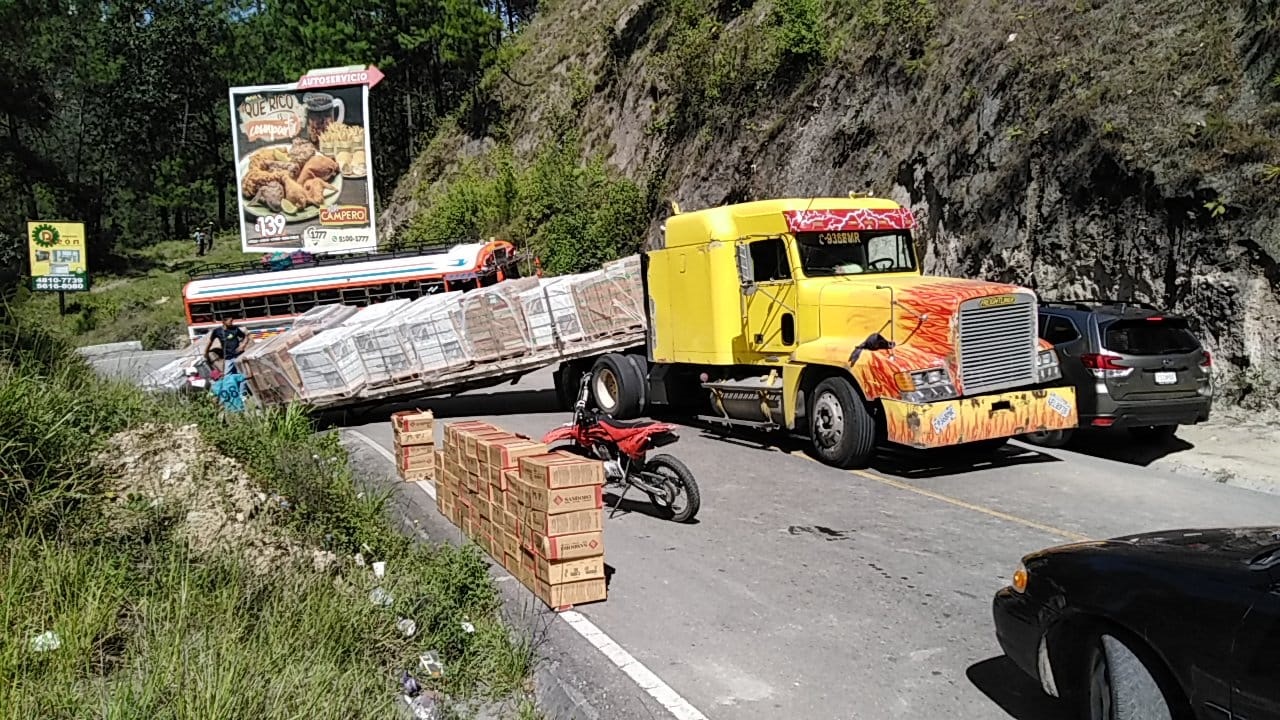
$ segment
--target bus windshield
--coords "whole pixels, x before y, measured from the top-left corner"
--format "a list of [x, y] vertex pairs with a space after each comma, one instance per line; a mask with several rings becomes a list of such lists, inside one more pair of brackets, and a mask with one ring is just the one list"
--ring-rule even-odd
[[803, 271], [807, 277], [821, 277], [913, 271], [917, 268], [912, 238], [908, 230], [875, 231], [802, 232], [796, 234]]

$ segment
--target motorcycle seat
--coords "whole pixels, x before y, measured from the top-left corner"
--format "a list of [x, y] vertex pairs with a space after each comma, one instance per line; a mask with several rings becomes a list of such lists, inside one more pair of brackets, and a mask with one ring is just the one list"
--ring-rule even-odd
[[648, 420], [620, 420], [601, 415], [599, 419], [601, 423], [610, 427], [617, 429], [634, 429], [644, 427], [653, 423]]

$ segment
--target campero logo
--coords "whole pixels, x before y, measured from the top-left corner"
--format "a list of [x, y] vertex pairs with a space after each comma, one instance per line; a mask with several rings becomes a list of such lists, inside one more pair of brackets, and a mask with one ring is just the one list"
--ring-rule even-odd
[[998, 307], [1016, 303], [1016, 296], [1012, 295], [1003, 295], [1001, 296], [993, 296], [982, 298], [979, 302], [979, 307], [983, 308]]
[[60, 232], [54, 227], [47, 224], [42, 224], [35, 227], [32, 232], [32, 240], [38, 247], [49, 248], [58, 245], [60, 241]]

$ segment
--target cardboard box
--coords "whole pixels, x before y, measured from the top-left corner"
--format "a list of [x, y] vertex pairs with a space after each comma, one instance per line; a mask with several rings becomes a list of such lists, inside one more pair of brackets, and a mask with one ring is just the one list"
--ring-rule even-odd
[[519, 458], [520, 475], [527, 482], [536, 486], [554, 489], [604, 484], [604, 472], [602, 462], [583, 458], [561, 451]]
[[391, 414], [391, 422], [396, 433], [434, 432], [434, 416], [432, 410], [407, 410]]
[[517, 502], [521, 501], [519, 488], [521, 483], [521, 479], [518, 470], [504, 470], [501, 472], [502, 480], [500, 487], [514, 496]]
[[479, 444], [481, 440], [493, 440], [507, 438], [513, 436], [511, 434], [491, 426], [488, 430], [467, 431], [462, 434], [464, 453], [463, 451], [464, 458], [471, 459], [479, 459]]
[[606, 600], [607, 591], [605, 579], [600, 579], [556, 585], [537, 582], [536, 594], [544, 602], [552, 608], [557, 608]]
[[540, 558], [534, 558], [535, 564], [535, 577], [538, 582], [553, 585], [605, 578], [605, 563], [603, 555], [587, 558], [555, 562]]
[[597, 532], [603, 529], [603, 511], [594, 509], [555, 514], [548, 514], [542, 511], [533, 509], [526, 511], [524, 521], [534, 532], [547, 537], [553, 537], [583, 533]]
[[515, 577], [519, 580], [519, 561], [517, 556], [509, 552], [504, 552], [502, 560], [502, 566]]
[[502, 550], [505, 554], [516, 555], [520, 552], [520, 544], [517, 536], [510, 532], [504, 531], [499, 536]]
[[457, 456], [459, 460], [466, 457], [467, 444], [466, 443], [467, 437], [477, 433], [490, 432], [496, 429], [491, 424], [479, 421], [455, 422], [445, 427], [445, 444], [456, 448]]
[[511, 438], [490, 443], [488, 447], [488, 462], [493, 467], [501, 470], [518, 468], [518, 462], [520, 457], [546, 454], [548, 449], [545, 444], [535, 442], [528, 438], [516, 436]]
[[545, 487], [538, 487], [522, 482], [520, 485], [522, 498], [521, 503], [525, 509], [541, 511], [551, 515], [586, 510], [597, 510], [603, 508], [603, 488], [599, 485], [553, 489]]
[[593, 532], [559, 536], [555, 537], [548, 537], [532, 532], [532, 548], [542, 559], [558, 561], [600, 556], [604, 555], [603, 532]]
[[435, 459], [434, 446], [428, 445], [395, 447], [395, 455], [400, 469], [435, 468]]
[[397, 432], [394, 435], [394, 443], [401, 446], [411, 446], [434, 445], [435, 434], [433, 430], [425, 430], [421, 431]]
[[408, 469], [398, 469], [399, 475], [405, 482], [414, 482], [426, 480], [435, 482], [436, 474], [434, 467], [424, 467]]

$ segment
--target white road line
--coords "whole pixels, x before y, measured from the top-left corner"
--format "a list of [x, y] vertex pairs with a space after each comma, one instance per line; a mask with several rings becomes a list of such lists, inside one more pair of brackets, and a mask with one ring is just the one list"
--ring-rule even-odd
[[560, 617], [585, 639], [596, 648], [674, 716], [678, 720], [708, 720], [708, 718], [677, 693], [656, 675], [608, 636], [586, 617], [573, 609], [559, 613]]
[[[388, 450], [366, 435], [359, 431], [353, 430], [348, 430], [348, 433], [360, 440], [383, 457], [395, 467], [396, 461], [395, 456]], [[436, 490], [432, 484], [428, 482], [417, 482], [416, 484], [434, 500], [437, 498]]]
[[[572, 610], [557, 613], [567, 624], [635, 682], [638, 686], [652, 697], [678, 720], [710, 720], [705, 715], [677, 693], [654, 673], [614, 641], [581, 613]], [[355, 430], [347, 431], [394, 465], [396, 459], [392, 453], [364, 434]], [[430, 483], [418, 483], [431, 497], [435, 499], [435, 490]], [[505, 576], [497, 580], [507, 580]]]

